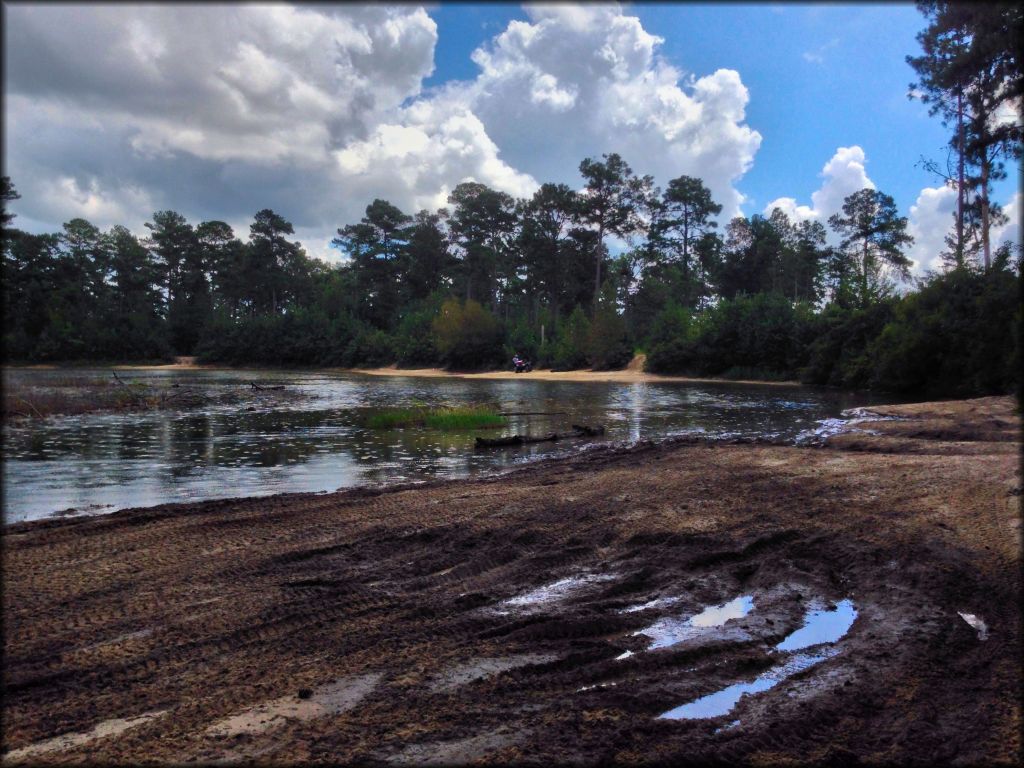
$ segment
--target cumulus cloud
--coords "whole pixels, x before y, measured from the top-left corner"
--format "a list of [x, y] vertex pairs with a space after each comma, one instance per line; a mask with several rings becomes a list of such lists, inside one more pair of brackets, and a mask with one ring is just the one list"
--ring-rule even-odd
[[[914, 204], [910, 207], [908, 231], [916, 240], [907, 255], [914, 261], [912, 271], [916, 274], [922, 274], [927, 271], [941, 271], [943, 267], [942, 252], [946, 250], [945, 238], [955, 233], [956, 190], [948, 185], [934, 188], [927, 187], [921, 190]], [[1003, 205], [1003, 211], [1008, 217], [1004, 224], [991, 228], [990, 239], [993, 254], [1004, 242], [1020, 243], [1021, 219], [1021, 195], [1018, 191]]]
[[814, 220], [826, 224], [829, 217], [841, 210], [844, 199], [851, 194], [865, 188], [875, 189], [875, 184], [867, 175], [865, 167], [866, 159], [864, 151], [860, 146], [855, 145], [850, 147], [839, 147], [829, 161], [825, 163], [820, 174], [823, 179], [821, 186], [811, 194], [811, 205], [801, 205], [793, 197], [780, 197], [767, 204], [763, 212], [768, 216], [774, 208], [779, 208], [795, 221]]
[[743, 197], [734, 186], [752, 163], [762, 137], [744, 123], [749, 94], [738, 73], [727, 68], [699, 76], [671, 66], [658, 52], [662, 41], [616, 5], [542, 5], [526, 7], [528, 21], [513, 21], [473, 53], [478, 76], [424, 92], [423, 81], [433, 73], [437, 26], [423, 8], [345, 5], [17, 5], [6, 8], [6, 168], [23, 196], [15, 208], [23, 222], [37, 222], [52, 229], [73, 216], [86, 216], [103, 228], [121, 222], [138, 231], [155, 209], [175, 208], [193, 220], [217, 217], [235, 225], [244, 237], [253, 212], [268, 206], [292, 220], [311, 252], [328, 255], [327, 243], [337, 227], [357, 220], [373, 197], [387, 198], [407, 211], [443, 206], [452, 187], [471, 179], [519, 196], [530, 195], [542, 180], [579, 183], [577, 167], [581, 159], [617, 151], [640, 173], [652, 173], [661, 184], [683, 173], [703, 178], [728, 216], [738, 214]]
[[518, 167], [538, 179], [576, 181], [578, 163], [585, 157], [616, 151], [640, 174], [652, 174], [660, 184], [683, 173], [703, 178], [728, 216], [738, 214], [743, 197], [734, 184], [749, 168], [762, 140], [760, 134], [743, 123], [750, 94], [736, 71], [724, 69], [700, 77], [677, 69], [657, 53], [663, 39], [644, 30], [638, 18], [624, 15], [617, 6], [561, 5], [527, 6], [528, 22], [515, 21], [472, 56], [482, 70], [476, 80], [451, 86], [444, 95], [469, 106], [504, 153], [516, 159]]

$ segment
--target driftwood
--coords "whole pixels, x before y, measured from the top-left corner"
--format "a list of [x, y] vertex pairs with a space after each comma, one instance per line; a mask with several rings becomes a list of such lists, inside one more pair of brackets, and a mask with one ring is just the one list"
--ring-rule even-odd
[[255, 381], [251, 381], [250, 385], [252, 389], [260, 391], [267, 390], [285, 390], [285, 385], [265, 386], [258, 385]]
[[565, 415], [568, 413], [563, 411], [533, 412], [532, 412], [525, 411], [523, 412], [501, 412], [500, 415], [505, 416], [514, 416], [537, 415]]
[[604, 426], [592, 427], [577, 425], [572, 425], [572, 433], [551, 433], [540, 436], [516, 435], [500, 438], [488, 438], [476, 437], [475, 448], [493, 448], [515, 446], [534, 443], [557, 441], [563, 439], [574, 439], [599, 436], [605, 434]]

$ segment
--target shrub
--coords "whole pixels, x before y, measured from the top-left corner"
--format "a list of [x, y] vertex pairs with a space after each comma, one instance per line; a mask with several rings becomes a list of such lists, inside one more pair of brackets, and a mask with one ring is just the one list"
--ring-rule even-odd
[[450, 367], [462, 369], [478, 369], [501, 363], [503, 355], [503, 335], [500, 323], [493, 315], [474, 300], [467, 300], [464, 305], [454, 299], [449, 299], [442, 304], [440, 311], [432, 324], [436, 346], [442, 358]]
[[683, 373], [690, 372], [694, 365], [694, 344], [696, 333], [696, 326], [689, 311], [678, 305], [670, 302], [654, 319], [649, 340], [649, 350], [645, 366], [646, 370], [659, 373]]
[[614, 303], [607, 300], [601, 303], [587, 334], [587, 359], [593, 370], [604, 370], [622, 368], [629, 363], [633, 355], [633, 347], [628, 336], [625, 321], [616, 311]]
[[586, 367], [588, 363], [587, 348], [590, 325], [584, 311], [577, 305], [567, 319], [561, 324], [554, 346], [552, 357], [552, 369], [557, 370], [572, 370]]

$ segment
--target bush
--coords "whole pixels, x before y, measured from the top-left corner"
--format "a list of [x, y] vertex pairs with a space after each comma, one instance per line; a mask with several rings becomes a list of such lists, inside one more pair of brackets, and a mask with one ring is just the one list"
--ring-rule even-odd
[[373, 367], [386, 365], [394, 362], [396, 356], [394, 339], [382, 330], [365, 327], [352, 339], [346, 351], [349, 366], [366, 366]]
[[724, 300], [706, 312], [699, 320], [692, 350], [692, 364], [695, 372], [704, 375], [720, 375], [733, 368], [757, 372], [768, 378], [784, 378], [792, 375], [804, 365], [807, 345], [813, 332], [813, 311], [809, 305], [795, 304], [778, 294], [757, 294], [753, 296], [741, 295], [731, 300]]
[[539, 366], [540, 350], [539, 332], [533, 328], [530, 323], [524, 320], [513, 324], [508, 330], [504, 350], [504, 359], [508, 360], [517, 353], [521, 356]]
[[618, 314], [613, 303], [607, 300], [601, 304], [587, 334], [587, 359], [593, 370], [606, 370], [624, 368], [633, 357], [633, 347], [629, 339], [624, 319]]
[[694, 364], [694, 343], [696, 336], [696, 326], [689, 311], [675, 303], [669, 303], [654, 319], [649, 340], [649, 352], [646, 360], [645, 369], [651, 372], [662, 373], [684, 373], [692, 371]]
[[403, 366], [434, 365], [441, 361], [440, 355], [437, 349], [432, 325], [434, 317], [438, 311], [436, 307], [428, 306], [408, 313], [401, 319], [395, 332], [395, 351], [398, 364]]
[[561, 325], [554, 345], [552, 357], [552, 369], [557, 370], [572, 370], [586, 367], [588, 363], [587, 348], [590, 327], [590, 323], [581, 307], [576, 306], [571, 314]]
[[866, 388], [870, 385], [874, 364], [869, 347], [892, 317], [896, 300], [889, 299], [864, 309], [849, 309], [830, 304], [815, 322], [816, 334], [808, 349], [806, 365], [801, 372], [801, 380], [808, 384], [849, 388]]
[[442, 358], [449, 367], [472, 370], [499, 364], [503, 358], [503, 333], [499, 321], [476, 301], [468, 299], [463, 306], [458, 300], [450, 299], [443, 303], [439, 313], [432, 323], [436, 346]]
[[960, 269], [935, 278], [918, 292], [904, 297], [895, 307], [894, 315], [871, 346], [872, 372], [871, 387], [902, 393], [915, 393], [930, 397], [963, 397], [1011, 393], [1019, 383], [1020, 354], [1017, 331], [1021, 322], [1021, 307], [1018, 280], [1012, 273], [1002, 270], [979, 274]]

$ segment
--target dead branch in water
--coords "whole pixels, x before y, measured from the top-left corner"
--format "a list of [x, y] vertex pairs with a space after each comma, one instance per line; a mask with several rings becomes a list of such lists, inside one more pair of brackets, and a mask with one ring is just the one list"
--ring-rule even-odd
[[536, 443], [557, 441], [563, 439], [576, 439], [603, 435], [606, 429], [602, 426], [592, 427], [580, 425], [572, 425], [573, 432], [567, 433], [551, 433], [541, 436], [517, 435], [500, 438], [488, 438], [476, 437], [475, 448], [494, 448], [515, 446]]

